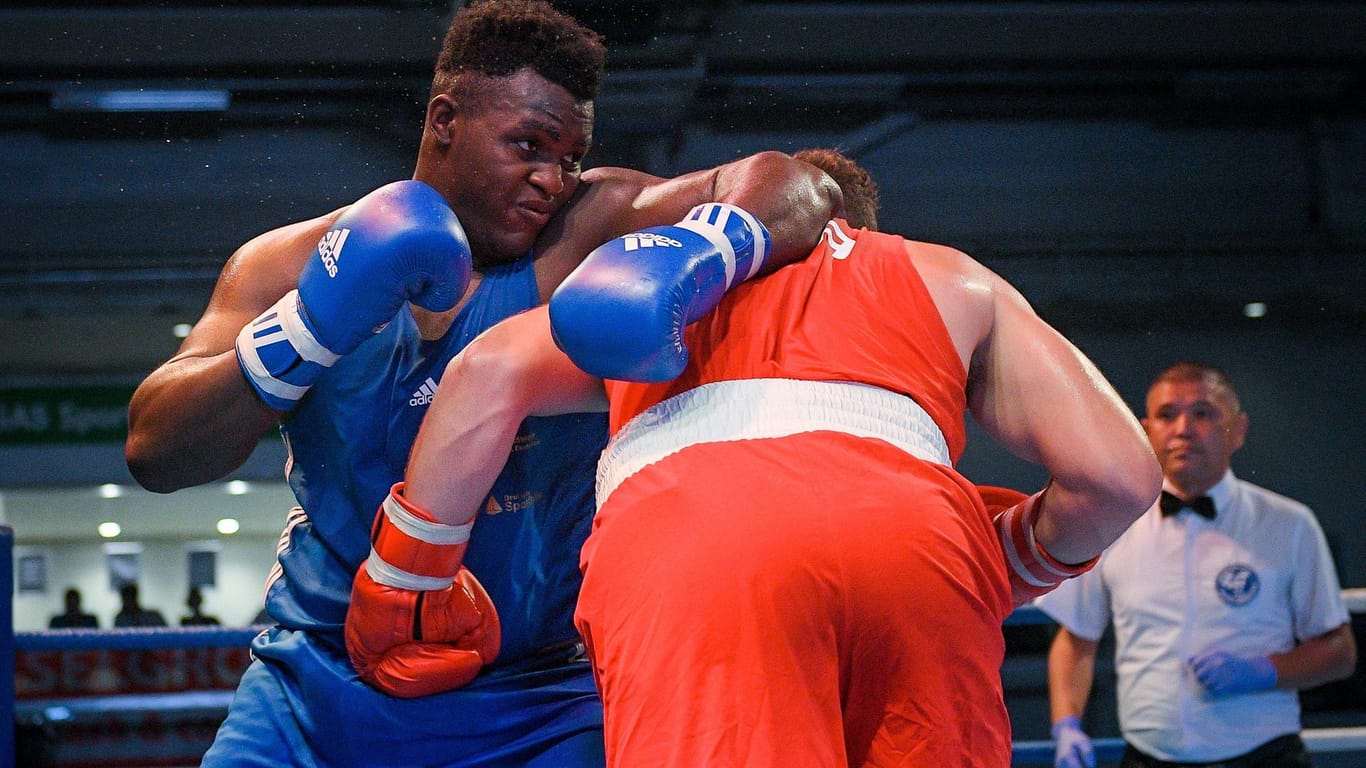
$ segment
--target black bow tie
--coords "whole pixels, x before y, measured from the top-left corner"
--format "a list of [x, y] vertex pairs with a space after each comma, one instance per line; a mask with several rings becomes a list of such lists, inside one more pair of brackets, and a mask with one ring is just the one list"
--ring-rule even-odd
[[1164, 489], [1161, 493], [1159, 504], [1163, 517], [1175, 515], [1183, 508], [1190, 508], [1197, 514], [1211, 520], [1215, 518], [1216, 512], [1213, 500], [1208, 496], [1202, 496], [1187, 500], [1183, 500]]

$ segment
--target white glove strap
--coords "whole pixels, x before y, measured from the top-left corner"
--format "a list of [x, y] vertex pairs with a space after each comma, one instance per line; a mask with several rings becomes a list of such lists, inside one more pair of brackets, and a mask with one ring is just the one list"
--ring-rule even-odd
[[1084, 563], [1074, 565], [1061, 563], [1049, 554], [1036, 539], [1034, 528], [1043, 490], [999, 514], [994, 520], [1013, 576], [1029, 588], [1046, 590], [1066, 580], [1085, 572], [1096, 564], [1098, 556]]
[[302, 317], [297, 290], [291, 290], [271, 307], [241, 329], [236, 340], [236, 348], [240, 364], [252, 383], [268, 404], [280, 410], [286, 410], [303, 397], [322, 370], [334, 364], [340, 357], [319, 343], [307, 327]]
[[378, 583], [391, 587], [417, 591], [443, 590], [451, 586], [455, 575], [420, 574], [390, 563], [379, 550], [402, 562], [434, 564], [442, 559], [441, 549], [460, 545], [468, 542], [474, 522], [458, 525], [448, 525], [421, 518], [411, 512], [392, 493], [385, 499], [382, 509], [386, 519], [379, 524], [388, 528], [375, 537], [366, 567], [371, 577]]
[[[711, 241], [724, 258], [726, 270], [726, 289], [731, 288], [737, 283], [751, 278], [758, 273], [767, 259], [769, 246], [769, 236], [765, 227], [748, 211], [733, 205], [722, 203], [706, 203], [695, 207], [675, 226], [693, 231]], [[736, 247], [753, 250], [744, 273], [737, 276], [737, 265], [746, 266], [736, 251]]]
[[375, 582], [389, 587], [414, 591], [439, 591], [451, 587], [454, 581], [454, 576], [444, 578], [423, 576], [405, 571], [387, 563], [372, 550], [366, 564], [366, 570]]

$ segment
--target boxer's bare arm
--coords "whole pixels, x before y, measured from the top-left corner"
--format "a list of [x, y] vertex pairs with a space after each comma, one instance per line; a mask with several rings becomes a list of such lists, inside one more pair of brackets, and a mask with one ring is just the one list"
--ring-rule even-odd
[[1052, 476], [1034, 532], [1044, 549], [1062, 562], [1079, 563], [1098, 555], [1153, 504], [1161, 488], [1161, 470], [1137, 419], [1095, 366], [1082, 352], [1039, 317], [1015, 289], [997, 278], [994, 290], [992, 330], [974, 357], [970, 378], [970, 408], [984, 428], [1009, 449], [1044, 466]]
[[[767, 228], [772, 238], [772, 252], [758, 274], [767, 274], [783, 266], [806, 258], [819, 241], [826, 222], [843, 211], [843, 195], [838, 185], [823, 170], [779, 152], [763, 152], [718, 168], [712, 190], [712, 201], [730, 203], [753, 213]], [[662, 194], [672, 194], [666, 188]]]
[[970, 348], [968, 392], [969, 409], [983, 429], [1012, 453], [1046, 468], [1052, 476], [1034, 532], [1047, 552], [1063, 562], [1080, 563], [1093, 557], [1112, 542], [1155, 501], [1161, 487], [1161, 470], [1137, 419], [1101, 373], [1079, 349], [1038, 316], [1021, 294], [1004, 280], [966, 255], [947, 249], [932, 259], [916, 259], [930, 289], [961, 352]]
[[172, 358], [158, 367], [137, 387], [129, 406], [129, 430], [125, 448], [126, 461], [135, 479], [150, 491], [167, 492], [219, 479], [240, 466], [279, 420], [279, 414], [263, 404], [248, 383], [237, 360], [234, 342], [241, 329], [296, 285], [300, 270], [323, 232], [339, 211], [321, 218], [290, 225], [262, 234], [240, 247], [223, 268], [205, 312]]
[[462, 524], [474, 518], [510, 454], [519, 425], [526, 417], [606, 410], [607, 403], [601, 380], [580, 371], [556, 346], [551, 337], [547, 307], [543, 305], [506, 319], [480, 335], [449, 363], [414, 444], [405, 476], [405, 495], [443, 524]]
[[773, 243], [761, 275], [806, 257], [818, 242], [825, 223], [842, 208], [842, 192], [822, 170], [777, 151], [760, 152], [720, 166], [667, 179], [620, 167], [602, 167], [586, 171], [577, 198], [549, 225], [538, 240], [538, 268], [543, 300], [593, 249], [609, 240], [646, 227], [669, 225], [678, 222], [696, 205], [721, 201], [745, 209], [766, 225]]

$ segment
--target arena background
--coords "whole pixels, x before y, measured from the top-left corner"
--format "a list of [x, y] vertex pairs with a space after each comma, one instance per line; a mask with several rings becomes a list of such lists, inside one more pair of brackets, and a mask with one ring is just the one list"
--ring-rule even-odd
[[[863, 161], [882, 185], [882, 228], [962, 248], [1015, 283], [1046, 317], [1088, 353], [1137, 411], [1150, 375], [1170, 362], [1194, 356], [1228, 370], [1252, 418], [1249, 443], [1234, 459], [1238, 474], [1312, 506], [1335, 550], [1344, 587], [1366, 587], [1366, 28], [1366, 5], [1346, 2], [590, 2], [557, 2], [608, 36], [610, 55], [590, 164], [623, 164], [670, 176], [766, 148], [839, 147]], [[0, 519], [15, 529], [15, 629], [43, 629], [67, 586], [78, 586], [105, 627], [118, 607], [109, 574], [110, 555], [138, 551], [144, 603], [178, 619], [192, 568], [214, 563], [205, 608], [235, 626], [252, 620], [286, 506], [279, 440], [266, 441], [234, 479], [250, 481], [250, 492], [232, 496], [219, 485], [159, 497], [133, 489], [120, 452], [127, 398], [138, 381], [177, 347], [173, 326], [198, 318], [224, 258], [255, 233], [347, 203], [377, 185], [410, 175], [430, 68], [451, 4], [431, 2], [318, 2], [10, 2], [0, 9], [0, 430]], [[1041, 626], [1012, 631], [1014, 670], [1023, 670], [1017, 738], [1040, 738]], [[961, 469], [978, 481], [1034, 488], [1044, 479], [973, 432]], [[240, 520], [239, 534], [220, 536], [213, 524], [226, 515]], [[125, 529], [111, 544], [94, 533], [108, 519]], [[120, 485], [123, 496], [103, 499], [95, 488]]]

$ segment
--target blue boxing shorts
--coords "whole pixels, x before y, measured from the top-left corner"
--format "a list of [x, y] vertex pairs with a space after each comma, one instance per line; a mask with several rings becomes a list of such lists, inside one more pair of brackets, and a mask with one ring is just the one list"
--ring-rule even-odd
[[231, 707], [201, 765], [206, 768], [353, 766], [357, 768], [431, 766], [458, 768], [603, 767], [602, 711], [589, 664], [567, 648], [561, 653], [486, 671], [469, 685], [458, 690], [416, 699], [393, 698], [368, 687], [354, 672], [345, 653], [308, 634], [275, 627], [261, 633], [252, 642], [253, 661], [243, 675]]

